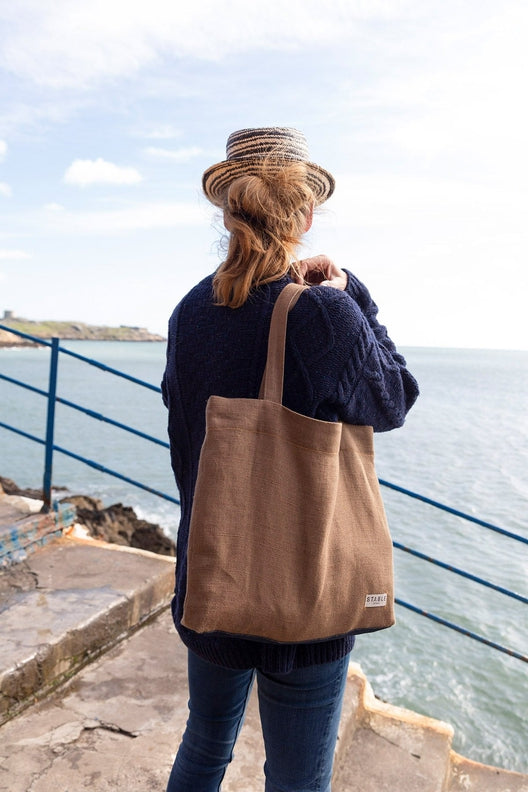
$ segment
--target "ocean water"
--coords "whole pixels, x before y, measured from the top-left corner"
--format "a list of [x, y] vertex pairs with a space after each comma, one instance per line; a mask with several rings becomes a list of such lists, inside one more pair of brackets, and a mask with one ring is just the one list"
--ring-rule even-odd
[[[528, 538], [528, 352], [410, 348], [402, 351], [421, 386], [421, 395], [402, 429], [375, 436], [378, 476]], [[377, 697], [451, 723], [455, 728], [454, 750], [475, 760], [528, 773], [528, 665], [398, 606], [396, 624], [392, 629], [359, 637], [351, 659], [362, 664]], [[497, 534], [386, 488], [382, 488], [393, 539], [523, 595], [528, 596], [528, 546]], [[525, 605], [395, 549], [396, 596], [521, 653], [528, 654], [528, 611]], [[55, 443], [177, 497], [167, 450], [57, 404]], [[60, 357], [58, 395], [166, 440], [166, 414], [159, 395], [65, 356]], [[176, 536], [179, 514], [175, 505], [56, 453], [52, 480], [72, 493], [93, 494], [107, 504], [118, 502], [133, 506], [140, 517], [159, 523], [171, 536]], [[64, 342], [64, 346], [157, 385], [163, 373], [165, 348], [162, 343]], [[42, 483], [44, 447], [0, 428], [0, 474], [13, 479], [21, 486], [39, 487]], [[46, 398], [0, 380], [0, 419], [42, 438], [45, 434]], [[45, 390], [48, 386], [49, 351], [29, 349], [0, 349], [0, 372]]]

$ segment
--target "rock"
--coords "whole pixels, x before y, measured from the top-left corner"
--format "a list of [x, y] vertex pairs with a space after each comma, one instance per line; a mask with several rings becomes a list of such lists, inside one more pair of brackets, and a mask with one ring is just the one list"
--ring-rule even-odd
[[104, 504], [100, 499], [85, 495], [76, 495], [74, 496], [66, 497], [61, 500], [71, 503], [76, 507], [77, 515], [81, 511], [87, 511], [91, 512], [104, 510]]
[[[143, 549], [156, 553], [175, 557], [176, 553], [175, 543], [165, 533], [159, 525], [138, 518], [133, 509], [118, 503], [105, 507], [100, 499], [85, 495], [75, 495], [61, 498], [60, 503], [70, 503], [75, 506], [77, 515], [76, 522], [85, 527], [90, 536], [112, 543]], [[12, 480], [0, 476], [0, 491], [8, 495], [15, 495], [42, 500], [42, 490], [32, 489], [21, 489]], [[57, 490], [66, 488], [53, 488]]]
[[14, 495], [42, 500], [43, 496], [42, 490], [29, 488], [25, 489], [19, 488], [17, 484], [10, 479], [0, 476], [0, 491], [7, 495]]
[[175, 545], [172, 539], [166, 535], [159, 525], [139, 519], [132, 508], [119, 503], [104, 507], [100, 500], [87, 496], [73, 496], [63, 498], [61, 502], [67, 502], [76, 506], [77, 522], [84, 526], [92, 537], [116, 544], [125, 545], [150, 551], [156, 553], [174, 557], [176, 553]]

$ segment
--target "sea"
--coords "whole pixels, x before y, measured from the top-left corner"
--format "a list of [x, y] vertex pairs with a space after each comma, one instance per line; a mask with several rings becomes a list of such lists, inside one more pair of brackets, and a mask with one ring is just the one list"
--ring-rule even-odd
[[[402, 350], [422, 392], [402, 429], [375, 435], [378, 477], [528, 539], [528, 351], [496, 351], [463, 349], [409, 348]], [[528, 664], [397, 605], [395, 627], [358, 638], [351, 659], [360, 664], [378, 698], [449, 723], [455, 728], [454, 750], [476, 761], [528, 773]], [[497, 533], [389, 488], [381, 487], [393, 540], [521, 595], [528, 596], [528, 545]], [[396, 597], [524, 655], [528, 655], [528, 612], [526, 604], [397, 549], [395, 553]], [[178, 498], [167, 450], [58, 403], [56, 411], [55, 444]], [[57, 395], [165, 441], [167, 416], [159, 394], [65, 355], [60, 356]], [[55, 452], [52, 478], [58, 494], [91, 494], [107, 505], [118, 502], [132, 506], [140, 517], [160, 524], [171, 537], [177, 536], [179, 506]], [[71, 342], [61, 346], [158, 386], [164, 370], [165, 343]], [[44, 447], [0, 427], [0, 475], [13, 479], [21, 488], [42, 486]], [[42, 439], [46, 434], [46, 398], [0, 379], [0, 419]], [[49, 371], [49, 350], [45, 348], [0, 349], [0, 373], [47, 391]]]

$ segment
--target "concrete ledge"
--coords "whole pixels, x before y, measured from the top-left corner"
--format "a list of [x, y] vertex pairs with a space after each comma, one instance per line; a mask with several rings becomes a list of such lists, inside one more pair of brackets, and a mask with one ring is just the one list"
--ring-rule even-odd
[[[165, 611], [84, 668], [56, 692], [0, 727], [0, 788], [14, 792], [62, 792], [89, 789], [93, 792], [109, 792], [116, 789], [150, 792], [165, 789], [173, 759], [187, 715], [186, 650], [177, 637], [169, 610]], [[255, 767], [244, 762], [243, 752], [239, 748], [237, 755], [250, 774]]]
[[465, 758], [451, 751], [451, 763], [449, 777], [445, 792], [528, 792], [528, 775], [505, 770], [475, 762]]
[[[116, 789], [150, 792], [164, 789], [187, 716], [186, 651], [176, 635], [169, 610], [164, 612], [75, 675], [65, 687], [0, 727], [0, 788], [15, 792], [79, 791], [88, 787], [93, 792], [109, 792]], [[406, 792], [436, 788], [445, 792], [528, 792], [528, 777], [469, 762], [446, 749], [452, 734], [451, 726], [376, 700], [360, 668], [352, 664], [347, 685], [337, 753], [333, 792]], [[244, 725], [222, 788], [223, 792], [263, 792], [263, 770], [264, 754], [256, 696], [253, 692]], [[440, 772], [440, 778], [430, 778], [435, 766]]]
[[372, 689], [359, 665], [351, 663], [347, 685], [356, 691], [357, 707], [351, 716], [343, 718], [343, 739], [338, 743], [334, 773], [334, 788], [339, 792], [528, 792], [528, 775], [513, 772], [485, 765], [462, 757], [451, 749], [454, 728], [449, 724], [381, 701], [374, 696]]
[[[92, 540], [62, 538], [36, 551], [23, 562], [0, 569], [0, 609], [2, 624], [0, 659], [0, 788], [14, 792], [91, 789], [100, 792], [119, 788], [145, 792], [164, 788], [187, 715], [186, 651], [176, 635], [168, 609], [174, 582], [174, 559], [143, 551]], [[454, 730], [447, 724], [377, 700], [359, 665], [350, 664], [335, 762], [333, 792], [528, 792], [528, 776], [488, 766], [461, 757], [450, 749]], [[222, 788], [224, 792], [259, 792], [264, 788], [264, 751], [256, 695], [253, 691], [236, 752]]]
[[38, 550], [21, 563], [0, 571], [0, 607], [3, 639], [0, 645], [0, 723], [8, 719], [39, 697], [44, 695], [85, 664], [96, 657], [169, 604], [174, 585], [174, 559], [130, 548], [98, 542], [62, 538]]
[[353, 718], [349, 721], [347, 736], [337, 751], [334, 776], [336, 788], [354, 792], [379, 792], [405, 788], [406, 792], [442, 792], [448, 770], [453, 729], [450, 725], [383, 702], [376, 698], [368, 681], [358, 665], [353, 662], [350, 667], [348, 684], [357, 690], [358, 705]]

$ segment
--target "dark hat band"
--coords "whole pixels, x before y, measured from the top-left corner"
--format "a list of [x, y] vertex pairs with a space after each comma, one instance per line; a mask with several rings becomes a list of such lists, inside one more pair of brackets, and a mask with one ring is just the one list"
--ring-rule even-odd
[[280, 156], [281, 158], [304, 161], [308, 162], [309, 156], [307, 143], [303, 134], [294, 129], [286, 128], [261, 128], [257, 130], [253, 129], [240, 130], [231, 134], [228, 139], [226, 149], [227, 160], [238, 159], [253, 159], [265, 156]]

